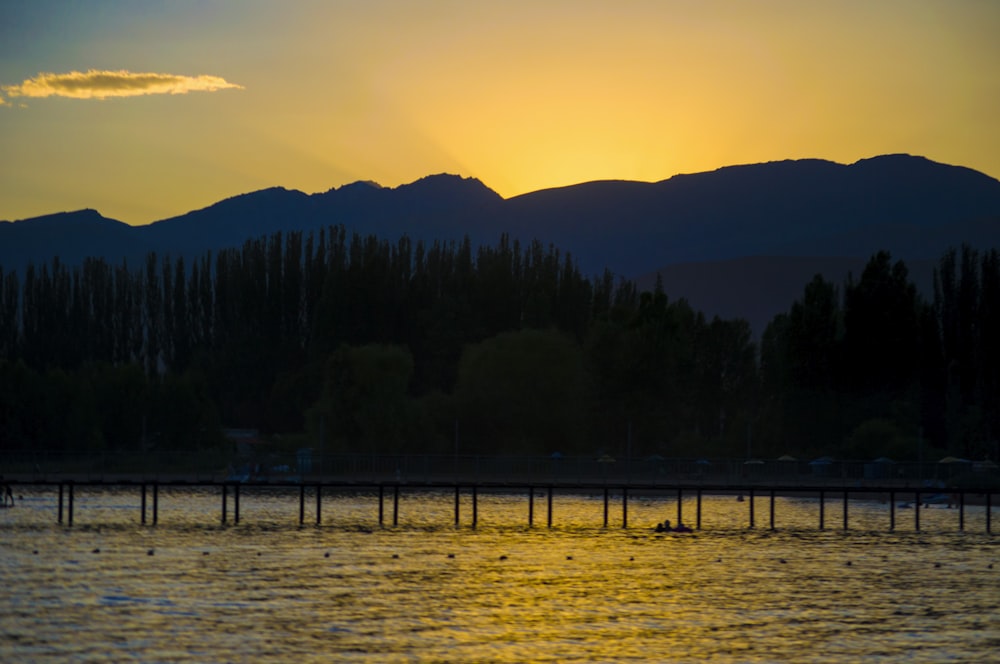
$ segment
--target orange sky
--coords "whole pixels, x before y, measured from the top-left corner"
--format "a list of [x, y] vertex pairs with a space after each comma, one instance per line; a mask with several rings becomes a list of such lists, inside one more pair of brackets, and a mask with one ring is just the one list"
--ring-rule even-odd
[[271, 1], [67, 4], [42, 0], [0, 8], [0, 220], [89, 207], [136, 225], [203, 207], [228, 196], [278, 184], [312, 193], [364, 178], [392, 187], [438, 171], [477, 177], [504, 196], [595, 179], [661, 180], [674, 174], [776, 159], [814, 157], [849, 163], [876, 154], [904, 152], [1000, 174], [1000, 2], [971, 0], [797, 1], [725, 2], [708, 0], [503, 2]]

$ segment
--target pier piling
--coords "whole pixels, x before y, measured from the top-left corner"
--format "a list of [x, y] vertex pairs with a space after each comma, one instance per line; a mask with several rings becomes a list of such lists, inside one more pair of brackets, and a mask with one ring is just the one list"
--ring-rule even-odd
[[379, 484], [378, 489], [378, 523], [380, 527], [384, 525], [384, 485]]
[[678, 487], [677, 492], [677, 524], [679, 525], [683, 524], [683, 516], [682, 512], [683, 504], [683, 489]]
[[769, 511], [769, 529], [773, 531], [775, 528], [775, 491], [773, 488], [770, 490]]
[[301, 484], [299, 487], [299, 524], [300, 526], [304, 525], [305, 507], [305, 485]]
[[824, 531], [825, 525], [825, 493], [822, 489], [819, 492], [819, 529]]
[[552, 485], [548, 485], [547, 502], [547, 527], [551, 528], [553, 521], [553, 489]]
[[399, 500], [399, 496], [400, 488], [398, 484], [393, 485], [394, 492], [393, 495], [393, 518], [392, 523], [393, 527], [398, 526]]
[[964, 492], [959, 494], [959, 530], [964, 532], [964, 516], [965, 500], [965, 496]]
[[233, 512], [234, 520], [234, 524], [238, 526], [240, 519], [240, 484], [234, 484], [233, 489], [233, 500], [234, 506]]
[[609, 519], [609, 496], [610, 490], [606, 485], [603, 492], [603, 527], [606, 528], [608, 527]]
[[316, 525], [321, 525], [322, 521], [321, 512], [322, 514], [322, 485], [317, 483], [316, 488]]
[[849, 493], [845, 490], [843, 493], [843, 528], [845, 531], [848, 530], [848, 503]]
[[529, 487], [528, 517], [528, 526], [533, 528], [534, 508], [534, 486]]
[[304, 525], [306, 521], [306, 484], [299, 484], [299, 526]]
[[890, 490], [889, 494], [890, 516], [890, 532], [895, 531], [895, 511], [896, 507], [895, 500], [895, 492]]
[[622, 501], [623, 511], [623, 515], [622, 528], [628, 528], [628, 488], [623, 486], [623, 497]]

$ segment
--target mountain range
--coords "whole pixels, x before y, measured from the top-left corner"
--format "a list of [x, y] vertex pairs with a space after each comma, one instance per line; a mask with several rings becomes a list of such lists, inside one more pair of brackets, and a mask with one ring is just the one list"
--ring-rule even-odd
[[29, 263], [47, 263], [55, 256], [71, 266], [91, 255], [136, 264], [149, 252], [189, 256], [242, 244], [246, 239], [281, 231], [312, 230], [338, 223], [363, 235], [373, 234], [392, 241], [405, 234], [413, 239], [450, 241], [468, 236], [474, 245], [496, 243], [503, 232], [525, 244], [536, 239], [571, 254], [584, 274], [597, 275], [606, 269], [649, 288], [659, 273], [670, 298], [684, 297], [708, 315], [748, 318], [758, 335], [774, 314], [787, 310], [816, 272], [840, 285], [850, 272], [857, 276], [871, 254], [883, 249], [906, 262], [917, 286], [926, 293], [930, 290], [932, 268], [945, 251], [965, 244], [977, 249], [1000, 248], [1000, 181], [976, 171], [907, 155], [884, 155], [845, 165], [823, 160], [792, 160], [722, 168], [711, 172], [675, 176], [659, 182], [600, 181], [544, 190], [504, 199], [477, 179], [437, 174], [392, 189], [362, 181], [312, 195], [282, 188], [271, 188], [226, 199], [208, 207], [143, 226], [131, 226], [86, 209], [0, 224], [0, 268], [21, 271]]

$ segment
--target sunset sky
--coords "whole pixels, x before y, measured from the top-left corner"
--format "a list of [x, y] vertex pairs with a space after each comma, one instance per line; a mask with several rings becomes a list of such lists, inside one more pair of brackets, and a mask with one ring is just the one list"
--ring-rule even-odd
[[1000, 176], [1000, 3], [992, 0], [732, 0], [507, 0], [499, 2], [370, 0], [110, 1], [8, 0], [0, 4], [0, 219], [10, 220], [87, 207], [124, 222], [140, 224], [184, 213], [230, 196], [277, 185], [313, 193], [362, 179], [393, 187], [440, 171], [476, 177], [505, 197], [549, 187], [607, 178], [653, 181], [733, 164], [812, 156], [847, 163], [883, 153], [906, 152]]

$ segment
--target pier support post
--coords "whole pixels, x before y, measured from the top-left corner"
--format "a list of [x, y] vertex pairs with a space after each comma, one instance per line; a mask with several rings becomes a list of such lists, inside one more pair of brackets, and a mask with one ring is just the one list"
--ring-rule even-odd
[[622, 527], [627, 529], [628, 525], [628, 488], [623, 486], [623, 518]]
[[683, 501], [683, 492], [682, 488], [677, 488], [677, 524], [679, 525], [683, 524], [683, 517], [682, 513]]
[[152, 485], [152, 523], [154, 526], [158, 524], [158, 482], [154, 482]]
[[322, 485], [317, 483], [316, 488], [316, 524], [317, 526], [321, 525], [322, 521], [321, 513], [322, 507]]
[[455, 488], [454, 505], [454, 524], [457, 528], [460, 524], [460, 486], [456, 484]]
[[69, 526], [73, 526], [74, 506], [74, 485], [72, 481], [67, 484], [68, 492], [67, 521]]
[[222, 485], [221, 508], [221, 523], [226, 525], [227, 521], [227, 507], [228, 485], [224, 483]]
[[300, 483], [299, 500], [299, 524], [301, 527], [304, 523], [305, 507], [304, 509], [305, 495], [305, 485]]
[[234, 488], [234, 524], [238, 526], [240, 519], [240, 485], [235, 483]]
[[770, 491], [769, 512], [769, 529], [773, 531], [775, 528], [775, 489], [772, 488]]
[[964, 532], [964, 523], [965, 493], [963, 489], [959, 493], [959, 530]]
[[63, 523], [63, 512], [64, 490], [64, 486], [61, 481], [58, 486], [58, 506], [57, 515], [58, 523], [61, 524]]
[[891, 490], [889, 494], [890, 514], [890, 532], [895, 530], [895, 526], [895, 492]]
[[696, 529], [701, 530], [702, 512], [702, 488], [697, 489], [696, 512]]
[[472, 524], [473, 529], [477, 528], [478, 518], [478, 489], [477, 485], [473, 485], [472, 490], [473, 507]]
[[528, 517], [528, 523], [529, 527], [533, 527], [534, 507], [534, 487], [530, 485], [529, 490]]
[[553, 507], [553, 488], [551, 485], [548, 487], [547, 500], [547, 525], [550, 529], [552, 527]]
[[393, 520], [392, 524], [395, 528], [398, 524], [399, 498], [399, 490], [400, 488], [398, 484], [394, 484], [393, 505]]
[[821, 489], [819, 492], [819, 529], [823, 530], [825, 526], [825, 492]]
[[378, 521], [380, 527], [384, 524], [384, 486], [381, 484], [379, 484], [378, 501]]
[[845, 489], [843, 492], [843, 529], [846, 531], [848, 528], [848, 500], [849, 492]]
[[141, 524], [144, 525], [146, 524], [146, 520], [147, 490], [146, 484], [143, 482], [141, 485]]
[[988, 491], [986, 494], [986, 533], [989, 534], [991, 533], [991, 498], [992, 494]]
[[916, 491], [914, 495], [914, 511], [915, 519], [914, 523], [915, 531], [920, 532], [920, 492]]
[[603, 527], [606, 528], [608, 527], [609, 517], [609, 489], [606, 485], [603, 490]]
[[755, 511], [754, 504], [755, 502], [754, 489], [750, 487], [749, 492], [748, 500], [749, 504], [749, 526], [751, 529], [755, 527]]

